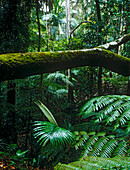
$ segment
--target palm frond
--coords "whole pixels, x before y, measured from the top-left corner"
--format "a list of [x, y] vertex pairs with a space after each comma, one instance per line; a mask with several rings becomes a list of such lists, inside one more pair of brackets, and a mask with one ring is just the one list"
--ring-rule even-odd
[[50, 122], [40, 121], [35, 121], [34, 126], [34, 137], [38, 139], [37, 141], [42, 147], [46, 146], [50, 148], [51, 150], [53, 147], [53, 150], [58, 150], [62, 149], [67, 146], [73, 143], [74, 139], [73, 134], [69, 131], [63, 128], [59, 127], [56, 125]]
[[44, 114], [48, 119], [50, 122], [58, 126], [58, 125], [54, 117], [47, 107], [42, 103], [42, 102], [38, 101], [34, 103], [37, 104]]

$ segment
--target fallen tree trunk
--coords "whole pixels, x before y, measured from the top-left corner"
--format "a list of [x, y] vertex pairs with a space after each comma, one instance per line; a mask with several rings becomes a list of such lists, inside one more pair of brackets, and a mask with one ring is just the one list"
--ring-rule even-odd
[[4, 54], [0, 55], [0, 82], [7, 80], [24, 78], [28, 76], [40, 74], [44, 73], [53, 72], [58, 70], [62, 70], [70, 68], [85, 66], [101, 66], [108, 69], [112, 71], [123, 75], [126, 76], [130, 75], [130, 59], [119, 55], [107, 50], [100, 48], [94, 48], [92, 49], [76, 50], [53, 52], [42, 52], [22, 53], [18, 53]]

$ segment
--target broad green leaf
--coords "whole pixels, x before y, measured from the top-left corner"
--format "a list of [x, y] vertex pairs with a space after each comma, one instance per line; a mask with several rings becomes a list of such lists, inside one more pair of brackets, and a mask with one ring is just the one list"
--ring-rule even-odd
[[44, 114], [48, 119], [50, 122], [58, 126], [58, 125], [55, 119], [52, 114], [49, 110], [42, 102], [38, 101], [34, 103], [37, 104]]

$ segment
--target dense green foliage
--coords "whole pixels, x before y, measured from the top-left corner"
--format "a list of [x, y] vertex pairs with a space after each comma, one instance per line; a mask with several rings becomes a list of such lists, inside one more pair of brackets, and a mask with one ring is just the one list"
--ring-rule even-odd
[[1, 0], [0, 5], [0, 46], [0, 53], [6, 53], [19, 52], [23, 52], [27, 51], [29, 44], [30, 39], [29, 34], [29, 29], [28, 29], [30, 21], [30, 14], [32, 6], [31, 2], [33, 1], [31, 0], [23, 0], [25, 1], [17, 0], [13, 0], [12, 2], [9, 0]]
[[[56, 165], [55, 169], [129, 169], [129, 128], [129, 124], [130, 82], [129, 77], [125, 77], [106, 69], [102, 68], [101, 75], [98, 67], [93, 67], [87, 66], [80, 68], [74, 68], [70, 70], [59, 71], [55, 73], [32, 76], [21, 80], [5, 81], [0, 84], [0, 168], [17, 169], [52, 169]], [[65, 0], [51, 0], [47, 1], [43, 0], [34, 1], [30, 0], [0, 0], [0, 53], [25, 52], [34, 52], [38, 51], [40, 37], [40, 46], [40, 51], [56, 51], [72, 49], [72, 50], [90, 48], [109, 42], [119, 38], [130, 31], [129, 22], [129, 0], [105, 0], [95, 1], [91, 0], [77, 1], [70, 0], [70, 32], [75, 31], [71, 34], [71, 38], [67, 42], [66, 25], [66, 7]], [[130, 54], [129, 49], [130, 43], [128, 42], [112, 50], [113, 52], [124, 55], [129, 58]], [[49, 121], [53, 118], [54, 122], [47, 122], [48, 117], [44, 117], [45, 111], [48, 115], [51, 109], [52, 114]], [[41, 108], [41, 102], [47, 106], [41, 112], [35, 103]], [[98, 2], [101, 18], [98, 15], [96, 2]], [[40, 24], [40, 36], [39, 35], [38, 17]], [[38, 6], [38, 12], [36, 8], [36, 3]], [[37, 11], [40, 16], [37, 17]]]
[[129, 96], [107, 95], [105, 96], [97, 97], [92, 99], [85, 104], [82, 108], [80, 113], [84, 119], [87, 118], [92, 117], [90, 116], [95, 116], [96, 118], [95, 122], [103, 122], [103, 119], [105, 119], [106, 124], [111, 124], [109, 123], [113, 122], [115, 123], [111, 125], [113, 126], [114, 124], [114, 130], [118, 128], [117, 127], [125, 125], [128, 129], [130, 128], [128, 122], [130, 119], [130, 98]]
[[84, 158], [80, 158], [82, 159], [76, 162], [73, 162], [67, 165], [68, 164], [62, 164], [60, 163], [53, 169], [58, 170], [72, 170], [70, 169], [77, 170], [89, 170], [106, 169], [129, 169], [130, 166], [129, 161], [130, 163], [130, 159], [125, 157], [124, 158], [120, 157], [116, 157], [109, 159], [100, 158], [94, 157], [82, 157]]

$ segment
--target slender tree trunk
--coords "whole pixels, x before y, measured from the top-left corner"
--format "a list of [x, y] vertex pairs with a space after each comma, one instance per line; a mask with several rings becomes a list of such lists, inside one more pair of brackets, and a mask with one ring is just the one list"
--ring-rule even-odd
[[102, 94], [102, 68], [103, 67], [99, 66], [98, 75], [98, 96], [101, 96]]
[[[70, 0], [66, 0], [66, 31], [67, 43], [69, 41], [70, 31]], [[67, 88], [68, 88], [68, 102], [70, 102], [70, 103], [74, 101], [73, 96], [73, 89], [69, 84]], [[71, 69], [68, 69], [68, 75], [70, 82], [72, 79]]]
[[37, 18], [38, 30], [38, 52], [40, 52], [41, 40], [41, 33], [40, 26], [39, 13], [39, 4], [38, 0], [36, 0], [36, 14]]
[[93, 96], [93, 71], [94, 71], [92, 66], [90, 69], [90, 100]]
[[128, 76], [128, 86], [127, 91], [127, 95], [130, 96], [130, 76]]
[[[98, 45], [102, 44], [101, 43], [101, 38], [99, 34], [101, 34], [101, 16], [100, 9], [99, 0], [95, 0], [96, 5], [97, 17], [99, 26], [98, 29]], [[103, 67], [99, 66], [98, 77], [98, 96], [101, 96], [102, 94], [102, 68]]]
[[67, 42], [69, 40], [70, 30], [70, 0], [66, 0], [66, 32]]
[[[73, 87], [69, 85], [68, 86], [68, 101], [69, 103], [73, 103], [74, 101], [73, 91]], [[72, 81], [72, 78], [71, 69], [68, 69], [68, 76], [70, 81]]]
[[[28, 111], [27, 120], [27, 124], [26, 135], [25, 146], [25, 150], [29, 149], [28, 148], [29, 138], [29, 134], [31, 131], [30, 132], [31, 124], [31, 117], [32, 111], [30, 110]], [[29, 98], [30, 102], [30, 108], [32, 105], [32, 99], [31, 90], [29, 96], [30, 94]], [[28, 86], [29, 88], [29, 83]]]
[[[38, 0], [36, 0], [36, 13], [37, 17], [38, 31], [38, 36], [39, 34], [38, 41], [38, 52], [40, 52], [41, 42], [41, 31], [40, 26], [39, 13], [39, 4]], [[43, 74], [41, 74], [40, 77], [40, 86], [41, 98], [41, 102], [43, 102]], [[44, 116], [43, 112], [42, 115], [42, 121], [44, 117]]]
[[[8, 108], [7, 121], [7, 133], [9, 134], [6, 134], [7, 136], [7, 138], [8, 142], [11, 143], [9, 142], [17, 143], [17, 138], [16, 125], [15, 114], [16, 116], [15, 111], [16, 95], [16, 83], [12, 81], [8, 81], [7, 88], [8, 86], [7, 99]], [[10, 138], [8, 138], [8, 137], [12, 137]]]

